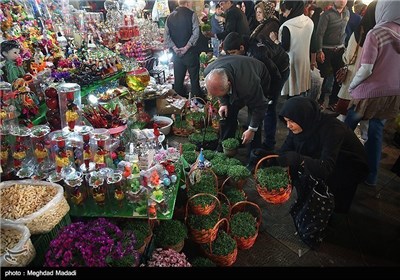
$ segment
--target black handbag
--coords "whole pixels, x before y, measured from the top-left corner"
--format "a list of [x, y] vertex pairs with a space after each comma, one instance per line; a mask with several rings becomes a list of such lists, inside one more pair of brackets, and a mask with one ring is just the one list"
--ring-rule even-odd
[[303, 170], [298, 172], [299, 176], [298, 184], [296, 187], [298, 195], [298, 198], [290, 211], [293, 218], [297, 233], [303, 242], [313, 249], [318, 248], [323, 239], [327, 225], [334, 210], [335, 205], [334, 200], [334, 196], [329, 191], [328, 187], [322, 179], [315, 178]]

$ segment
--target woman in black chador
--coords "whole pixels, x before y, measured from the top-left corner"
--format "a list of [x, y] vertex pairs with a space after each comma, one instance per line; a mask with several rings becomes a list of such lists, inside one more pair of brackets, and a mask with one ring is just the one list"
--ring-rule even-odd
[[[367, 156], [364, 148], [354, 132], [332, 115], [322, 113], [317, 102], [311, 99], [303, 97], [294, 97], [285, 102], [280, 113], [280, 117], [286, 124], [290, 131], [280, 151], [279, 163], [283, 166], [289, 166], [293, 185], [299, 184], [298, 175], [297, 171], [304, 168], [305, 172], [309, 172], [314, 177], [319, 178], [324, 180], [335, 197], [335, 212], [346, 213], [349, 211], [358, 184], [364, 180], [368, 174]], [[299, 198], [302, 194], [298, 193]]]

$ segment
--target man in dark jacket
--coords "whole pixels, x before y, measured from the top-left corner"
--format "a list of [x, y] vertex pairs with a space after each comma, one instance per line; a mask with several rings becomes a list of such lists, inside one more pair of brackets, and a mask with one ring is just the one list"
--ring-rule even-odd
[[[277, 116], [276, 107], [281, 90], [289, 75], [289, 58], [287, 54], [280, 46], [268, 41], [263, 42], [259, 42], [255, 39], [251, 39], [248, 44], [245, 43], [239, 34], [235, 32], [231, 32], [225, 39], [223, 43], [224, 51], [228, 54], [248, 55], [249, 57], [253, 57], [264, 63], [267, 68], [271, 78], [271, 83], [269, 87], [269, 91], [264, 93], [268, 99], [268, 107], [264, 119], [264, 137], [263, 148], [267, 150], [274, 150], [276, 142], [275, 138], [277, 122]], [[279, 59], [279, 56], [276, 51], [267, 45], [274, 45], [275, 48], [279, 48], [284, 55], [287, 55], [283, 59]], [[274, 60], [279, 64], [274, 63], [273, 59], [278, 58], [278, 60]], [[278, 69], [284, 69], [282, 72]]]
[[236, 32], [240, 34], [244, 38], [248, 38], [250, 35], [250, 30], [248, 22], [245, 14], [238, 8], [234, 5], [233, 1], [225, 0], [219, 2], [225, 14], [225, 24], [224, 31], [214, 35], [220, 40], [224, 40], [227, 35], [231, 32]]
[[221, 56], [215, 61], [207, 66], [204, 72], [206, 76], [205, 80], [208, 93], [212, 95], [220, 98], [221, 106], [219, 110], [219, 114], [225, 121], [221, 121], [220, 142], [228, 138], [234, 137], [237, 129], [237, 116], [240, 109], [247, 105], [250, 115], [250, 123], [247, 130], [242, 135], [243, 144], [251, 143], [250, 148], [258, 148], [261, 144], [261, 126], [268, 104], [266, 94], [269, 89], [270, 79], [270, 75], [265, 65], [256, 59], [244, 56]]
[[182, 96], [188, 96], [184, 87], [184, 79], [187, 71], [189, 71], [191, 86], [191, 91], [193, 95], [199, 96], [203, 96], [199, 82], [199, 75], [200, 65], [198, 49], [195, 47], [198, 42], [199, 34], [199, 23], [197, 15], [190, 9], [192, 5], [192, 1], [178, 0], [179, 7], [168, 16], [166, 21], [164, 37], [165, 41], [165, 45], [173, 51], [174, 79], [174, 88], [177, 93]]
[[[345, 124], [338, 120], [333, 115], [320, 112], [319, 105], [316, 101], [303, 97], [295, 97], [286, 101], [281, 110], [280, 116], [287, 126], [290, 131], [280, 151], [279, 163], [283, 166], [289, 166], [292, 179], [293, 186], [300, 184], [297, 171], [302, 168], [315, 178], [323, 179], [329, 187], [329, 191], [333, 193], [335, 200], [335, 211], [341, 213], [347, 213], [349, 210], [358, 185], [364, 180], [369, 173], [365, 149], [353, 131], [348, 128]], [[298, 192], [298, 198], [302, 199], [306, 194]]]

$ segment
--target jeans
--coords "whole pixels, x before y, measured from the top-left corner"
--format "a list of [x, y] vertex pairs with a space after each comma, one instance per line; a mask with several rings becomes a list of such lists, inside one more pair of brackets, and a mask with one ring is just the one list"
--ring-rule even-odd
[[289, 76], [290, 70], [289, 68], [282, 73], [281, 72], [282, 78], [274, 84], [271, 84], [271, 94], [273, 97], [272, 104], [268, 105], [267, 111], [264, 118], [264, 140], [263, 145], [266, 150], [274, 150], [276, 142], [275, 137], [276, 133], [277, 121], [277, 115], [276, 108], [279, 97], [283, 87]]
[[[381, 157], [382, 144], [383, 136], [383, 130], [386, 120], [376, 119], [378, 118], [373, 118], [369, 120], [368, 133], [368, 138], [364, 145], [367, 154], [368, 160], [368, 164], [370, 172], [366, 180], [367, 184], [376, 185], [378, 177], [378, 172], [379, 164]], [[348, 110], [346, 117], [345, 122], [350, 128], [354, 130], [359, 122], [360, 122], [363, 116], [354, 111], [354, 106]]]
[[219, 39], [213, 37], [212, 39], [211, 37], [211, 42], [213, 50], [213, 55], [216, 57], [220, 56], [219, 55], [219, 46], [221, 42]]

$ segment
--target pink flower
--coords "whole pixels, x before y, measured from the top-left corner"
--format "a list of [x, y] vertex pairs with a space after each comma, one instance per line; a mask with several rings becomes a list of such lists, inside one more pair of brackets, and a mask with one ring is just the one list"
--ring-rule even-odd
[[171, 249], [166, 250], [160, 249], [162, 248], [157, 248], [154, 252], [151, 258], [148, 262], [147, 265], [149, 267], [191, 267], [191, 264], [188, 262], [186, 257], [184, 253], [179, 253]]
[[21, 56], [18, 56], [15, 61], [17, 66], [22, 66], [22, 61], [23, 63]]

